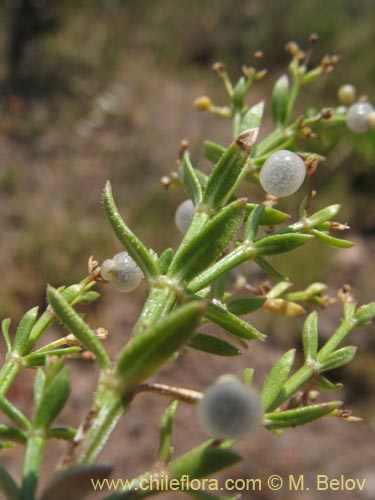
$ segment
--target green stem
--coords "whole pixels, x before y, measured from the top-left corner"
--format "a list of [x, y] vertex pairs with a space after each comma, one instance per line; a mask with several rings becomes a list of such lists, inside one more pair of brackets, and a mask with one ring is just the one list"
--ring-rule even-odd
[[141, 314], [136, 323], [133, 330], [132, 335], [137, 335], [147, 330], [150, 326], [156, 322], [168, 312], [171, 310], [176, 299], [176, 292], [172, 289], [168, 287], [163, 288], [152, 288]]
[[38, 481], [39, 473], [43, 457], [46, 441], [45, 437], [42, 435], [31, 435], [28, 439], [25, 454], [22, 477], [22, 485], [20, 497], [20, 500], [34, 500]]

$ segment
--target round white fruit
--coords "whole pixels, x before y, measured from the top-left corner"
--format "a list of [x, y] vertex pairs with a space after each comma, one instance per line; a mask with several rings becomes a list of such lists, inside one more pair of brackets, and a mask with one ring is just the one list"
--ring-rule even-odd
[[175, 214], [175, 223], [180, 232], [186, 233], [192, 221], [194, 214], [195, 208], [193, 202], [189, 199], [181, 203], [178, 207]]
[[299, 156], [292, 152], [287, 150], [280, 150], [273, 154], [267, 159], [262, 168], [260, 174], [260, 182], [264, 190], [270, 194], [277, 197], [283, 197], [291, 195], [301, 187], [306, 175], [306, 167], [304, 162]]
[[368, 102], [357, 102], [350, 107], [348, 111], [347, 118], [347, 125], [349, 129], [356, 133], [363, 133], [367, 131], [369, 127], [369, 118], [374, 110], [373, 106]]

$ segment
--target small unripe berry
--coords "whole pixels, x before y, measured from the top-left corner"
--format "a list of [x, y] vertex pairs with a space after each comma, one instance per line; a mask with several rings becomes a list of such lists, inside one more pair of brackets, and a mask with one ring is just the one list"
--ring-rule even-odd
[[211, 99], [207, 96], [202, 96], [195, 99], [194, 104], [195, 109], [199, 110], [200, 111], [206, 111], [210, 109], [212, 105]]
[[280, 150], [273, 154], [267, 159], [262, 168], [260, 174], [260, 182], [264, 190], [271, 195], [278, 197], [283, 197], [291, 195], [300, 188], [306, 175], [306, 167], [304, 161], [296, 154], [287, 150]]
[[374, 110], [373, 106], [367, 102], [357, 102], [350, 107], [348, 111], [347, 118], [347, 125], [349, 129], [356, 133], [363, 133], [367, 131], [369, 127], [369, 116]]
[[356, 90], [354, 86], [350, 84], [346, 84], [339, 87], [337, 95], [340, 102], [340, 103], [346, 105], [350, 105], [354, 103], [356, 98]]
[[212, 386], [205, 392], [203, 397], [198, 404], [197, 409], [198, 417], [203, 428], [207, 433], [217, 438], [224, 439], [237, 439], [246, 437], [261, 425], [263, 413], [262, 404], [258, 394], [252, 389], [239, 382], [235, 377], [228, 376], [220, 378], [216, 384]]
[[113, 259], [108, 259], [104, 261], [101, 267], [101, 274], [104, 279], [110, 282], [115, 289], [121, 292], [129, 292], [138, 287], [143, 278], [143, 274], [139, 267], [129, 255], [127, 252], [120, 252], [113, 257]]
[[194, 214], [195, 207], [192, 201], [189, 199], [181, 203], [177, 209], [175, 215], [175, 223], [177, 227], [182, 233], [186, 233], [192, 221]]

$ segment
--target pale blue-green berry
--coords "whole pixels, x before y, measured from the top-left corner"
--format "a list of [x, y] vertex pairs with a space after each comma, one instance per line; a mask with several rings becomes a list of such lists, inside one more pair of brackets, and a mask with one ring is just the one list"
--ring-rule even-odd
[[192, 201], [189, 199], [181, 203], [178, 207], [175, 214], [175, 223], [177, 227], [182, 233], [186, 233], [192, 221], [194, 214], [195, 207]]
[[347, 125], [349, 129], [356, 133], [363, 133], [367, 131], [369, 127], [369, 117], [374, 110], [373, 106], [368, 102], [357, 102], [350, 107], [348, 111], [347, 118]]
[[301, 187], [306, 175], [306, 167], [304, 162], [299, 156], [292, 152], [287, 150], [280, 150], [271, 155], [266, 161], [263, 166], [260, 173], [260, 182], [264, 190], [268, 193], [276, 197], [283, 197], [291, 195]]
[[222, 439], [238, 439], [247, 437], [250, 433], [256, 430], [261, 425], [263, 413], [262, 403], [259, 396], [255, 390], [247, 387], [234, 377], [228, 376], [220, 378], [217, 383], [207, 389], [197, 406], [197, 414], [203, 429], [212, 436]]
[[120, 252], [111, 259], [108, 259], [104, 261], [101, 267], [101, 274], [104, 279], [110, 282], [115, 289], [121, 292], [128, 292], [132, 291], [139, 286], [140, 283], [143, 278], [143, 274], [139, 267], [129, 255], [127, 252]]

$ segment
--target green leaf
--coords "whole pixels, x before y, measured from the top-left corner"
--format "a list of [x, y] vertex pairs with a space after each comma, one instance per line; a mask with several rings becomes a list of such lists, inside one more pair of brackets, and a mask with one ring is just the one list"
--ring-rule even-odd
[[173, 258], [174, 253], [172, 249], [173, 248], [167, 248], [167, 249], [163, 251], [158, 260], [158, 266], [161, 274], [166, 274], [171, 263]]
[[254, 128], [258, 127], [259, 128], [261, 124], [264, 110], [264, 100], [255, 105], [250, 108], [245, 114], [242, 119], [241, 124], [241, 128], [240, 133], [248, 129]]
[[240, 199], [233, 202], [220, 211], [214, 218], [210, 220], [204, 228], [176, 253], [168, 272], [168, 277], [189, 281], [209, 266], [210, 263], [216, 259], [229, 244], [236, 233], [242, 220], [246, 200]]
[[289, 233], [285, 234], [281, 234], [268, 236], [257, 241], [254, 245], [255, 250], [257, 255], [271, 255], [284, 253], [295, 249], [303, 245], [309, 241], [313, 238], [311, 235], [303, 234], [298, 234]]
[[27, 439], [25, 433], [16, 428], [7, 425], [1, 424], [0, 425], [0, 440], [4, 440], [11, 441], [18, 443], [25, 444]]
[[258, 266], [267, 274], [271, 277], [278, 280], [286, 280], [287, 278], [276, 270], [270, 263], [263, 258], [258, 256], [254, 259]]
[[269, 413], [265, 414], [265, 426], [269, 428], [271, 427], [282, 428], [298, 426], [311, 422], [331, 413], [342, 405], [342, 401], [332, 401], [334, 402], [325, 403], [303, 407], [292, 410], [288, 410], [279, 412]]
[[313, 311], [307, 318], [304, 324], [302, 337], [303, 343], [304, 355], [306, 360], [316, 360], [317, 356], [318, 346], [318, 317], [316, 311]]
[[204, 352], [209, 353], [220, 356], [235, 356], [241, 354], [241, 351], [232, 345], [225, 341], [219, 338], [204, 334], [200, 333], [193, 336], [189, 342], [189, 346], [197, 350]]
[[258, 134], [258, 129], [250, 129], [240, 134], [236, 140], [230, 145], [224, 154], [220, 159], [209, 177], [203, 198], [203, 204], [208, 207], [217, 210], [227, 203], [237, 185], [238, 179], [252, 150]]
[[258, 331], [255, 327], [244, 321], [222, 307], [207, 300], [207, 308], [204, 314], [205, 317], [225, 330], [240, 338], [248, 340], [255, 339], [265, 341], [266, 336]]
[[366, 326], [371, 322], [375, 315], [375, 301], [370, 303], [362, 306], [357, 309], [353, 317], [354, 321], [356, 322], [357, 326]]
[[229, 276], [229, 272], [225, 272], [220, 276], [213, 281], [211, 285], [211, 297], [220, 300], [222, 300], [225, 294], [227, 284]]
[[4, 396], [0, 394], [0, 410], [14, 423], [18, 426], [24, 429], [29, 429], [31, 425], [30, 422], [24, 414], [15, 406]]
[[202, 200], [202, 188], [197, 176], [195, 170], [192, 165], [190, 160], [190, 156], [188, 151], [186, 151], [183, 157], [182, 164], [181, 173], [183, 182], [190, 197], [194, 204], [195, 205], [199, 204]]
[[169, 469], [172, 476], [176, 478], [180, 478], [185, 475], [189, 476], [191, 478], [202, 478], [233, 465], [242, 459], [240, 455], [230, 449], [227, 449], [225, 441], [217, 446], [213, 446], [214, 440], [210, 440], [189, 451], [175, 460], [171, 462]]
[[331, 370], [338, 367], [345, 365], [351, 362], [355, 355], [358, 347], [352, 346], [347, 346], [337, 350], [320, 360], [320, 366], [319, 371], [321, 372]]
[[307, 219], [307, 223], [310, 227], [314, 227], [327, 221], [333, 220], [331, 219], [336, 216], [340, 209], [340, 205], [339, 204], [335, 204], [327, 207], [317, 212], [312, 215]]
[[40, 403], [43, 393], [46, 381], [46, 377], [44, 371], [40, 368], [38, 368], [36, 374], [34, 382], [34, 394], [33, 399], [35, 407], [38, 407]]
[[47, 292], [48, 300], [54, 312], [59, 319], [70, 332], [74, 334], [77, 339], [90, 351], [95, 355], [101, 368], [103, 369], [109, 366], [110, 360], [107, 353], [93, 331], [67, 301], [57, 290], [50, 286], [49, 285]]
[[6, 500], [19, 500], [19, 495], [20, 491], [18, 485], [12, 477], [2, 465], [0, 465], [0, 490], [4, 493]]
[[160, 321], [143, 333], [139, 333], [136, 337], [133, 337], [120, 354], [116, 368], [116, 372], [125, 391], [132, 391], [139, 383], [152, 374], [160, 367], [179, 349], [185, 344], [198, 325], [204, 311], [204, 303], [196, 301], [182, 306], [176, 310], [163, 317]]
[[63, 368], [49, 383], [45, 388], [42, 395], [38, 406], [36, 409], [34, 420], [34, 426], [37, 428], [48, 429], [48, 428], [61, 412], [68, 398], [70, 391], [70, 376], [67, 368]]
[[260, 204], [251, 212], [247, 219], [245, 223], [244, 232], [244, 241], [253, 242], [256, 238], [260, 224], [263, 213], [264, 213], [265, 207], [264, 205]]
[[289, 80], [287, 75], [282, 75], [276, 82], [273, 89], [272, 93], [271, 102], [271, 110], [274, 122], [278, 126], [285, 125], [287, 119], [287, 115], [289, 95]]
[[165, 464], [169, 463], [173, 451], [172, 442], [172, 435], [173, 425], [176, 413], [178, 406], [178, 400], [173, 400], [167, 407], [163, 414], [161, 421], [160, 430], [160, 444], [158, 454], [159, 461]]
[[50, 356], [54, 356], [59, 357], [66, 356], [74, 354], [81, 352], [82, 348], [75, 346], [70, 347], [66, 347], [58, 349], [52, 349], [45, 352], [38, 352], [32, 353], [24, 357], [23, 359], [25, 363], [28, 367], [33, 368], [44, 365], [45, 363], [46, 357]]
[[218, 162], [225, 152], [226, 151], [225, 147], [222, 146], [216, 143], [209, 140], [205, 140], [203, 144], [203, 153], [206, 158], [210, 161], [215, 164]]
[[313, 378], [312, 381], [313, 384], [319, 391], [324, 392], [330, 392], [338, 390], [342, 388], [344, 384], [340, 383], [334, 383], [329, 380], [325, 377], [321, 375], [318, 376]]
[[331, 236], [323, 232], [322, 232], [315, 229], [311, 231], [317, 239], [321, 241], [325, 244], [330, 247], [337, 248], [348, 248], [353, 247], [354, 243], [350, 241], [337, 238]]
[[11, 346], [10, 338], [9, 334], [9, 330], [11, 322], [11, 318], [7, 318], [2, 321], [1, 326], [3, 336], [4, 340], [7, 350], [7, 352], [10, 352], [12, 347]]
[[233, 300], [227, 303], [227, 307], [230, 312], [236, 315], [248, 314], [262, 307], [267, 298], [261, 297], [247, 297]]
[[81, 295], [81, 299], [80, 302], [84, 304], [89, 304], [95, 302], [100, 297], [100, 293], [96, 291], [90, 290]]
[[253, 378], [254, 373], [254, 369], [249, 368], [245, 368], [243, 376], [245, 385], [249, 387], [251, 386]]
[[77, 429], [69, 427], [55, 427], [48, 430], [48, 439], [50, 438], [61, 439], [65, 440], [70, 441], [75, 437], [77, 433]]
[[233, 106], [236, 108], [241, 109], [243, 106], [245, 96], [247, 89], [247, 82], [245, 77], [241, 76], [237, 82], [233, 90], [232, 101]]
[[64, 470], [56, 474], [44, 491], [40, 499], [41, 500], [64, 500], [71, 499], [78, 500], [85, 497], [94, 490], [93, 482], [94, 483], [102, 481], [111, 475], [113, 468], [112, 466], [95, 464], [88, 465], [77, 465]]
[[158, 268], [154, 258], [148, 250], [132, 231], [126, 225], [119, 213], [113, 198], [111, 185], [109, 180], [104, 188], [103, 201], [106, 214], [114, 232], [120, 242], [125, 248], [129, 254], [141, 269], [147, 279], [158, 277]]
[[39, 307], [35, 307], [26, 312], [22, 318], [17, 328], [15, 337], [13, 345], [13, 352], [21, 356], [24, 354], [27, 349], [30, 333], [36, 321], [38, 313]]
[[265, 411], [269, 410], [276, 399], [287, 379], [295, 358], [295, 349], [291, 349], [284, 354], [274, 365], [266, 378], [260, 393], [264, 408]]

